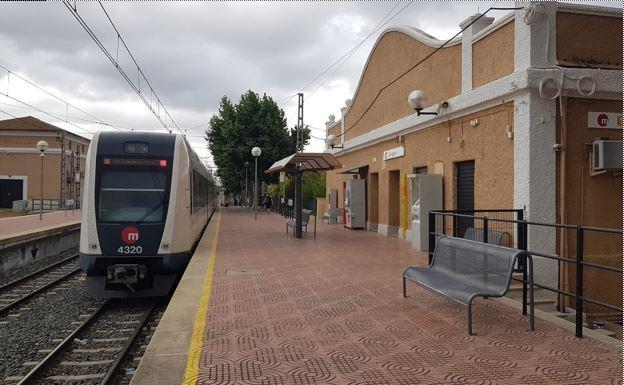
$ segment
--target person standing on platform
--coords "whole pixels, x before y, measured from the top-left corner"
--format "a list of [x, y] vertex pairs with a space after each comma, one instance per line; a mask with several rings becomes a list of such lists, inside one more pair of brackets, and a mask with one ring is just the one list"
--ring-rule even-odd
[[271, 198], [266, 194], [265, 193], [262, 203], [266, 210], [267, 214], [270, 214], [271, 203]]

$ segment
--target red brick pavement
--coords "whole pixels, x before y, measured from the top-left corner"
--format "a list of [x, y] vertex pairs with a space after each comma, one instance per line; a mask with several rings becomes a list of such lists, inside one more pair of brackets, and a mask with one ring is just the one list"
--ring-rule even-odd
[[[407, 265], [423, 265], [426, 256], [414, 252], [406, 242], [368, 232], [346, 230], [340, 225], [319, 225], [318, 239], [310, 238], [312, 226], [306, 240], [297, 240], [285, 236], [284, 219], [276, 215], [259, 215], [257, 224], [248, 212], [234, 208], [223, 209], [218, 247], [198, 384], [336, 384], [364, 385], [505, 384], [601, 384], [621, 384], [621, 352], [609, 346], [587, 340], [577, 340], [571, 333], [540, 320], [536, 320], [536, 332], [527, 331], [527, 319], [516, 310], [492, 300], [477, 300], [474, 307], [474, 336], [467, 336], [465, 308], [411, 285], [408, 299], [401, 298], [401, 272]], [[262, 275], [235, 276], [236, 270], [261, 269]]]
[[38, 229], [64, 225], [81, 220], [81, 210], [75, 210], [73, 216], [71, 210], [66, 212], [62, 211], [57, 211], [43, 214], [43, 218], [41, 221], [38, 214], [15, 217], [4, 218], [0, 219], [0, 236], [5, 236], [18, 233], [27, 232], [33, 232]]

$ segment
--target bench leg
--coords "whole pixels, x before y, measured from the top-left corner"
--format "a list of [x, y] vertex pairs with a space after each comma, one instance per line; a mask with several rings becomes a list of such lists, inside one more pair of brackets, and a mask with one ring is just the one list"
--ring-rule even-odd
[[472, 301], [471, 299], [468, 303], [467, 308], [467, 332], [470, 337], [472, 334], [472, 308]]
[[534, 297], [533, 274], [533, 263], [532, 258], [529, 254], [527, 257], [528, 266], [529, 286], [529, 293], [530, 303], [529, 308], [530, 312], [529, 319], [529, 327], [530, 331], [535, 331], [534, 310]]
[[406, 287], [406, 279], [403, 275], [403, 298], [407, 298]]

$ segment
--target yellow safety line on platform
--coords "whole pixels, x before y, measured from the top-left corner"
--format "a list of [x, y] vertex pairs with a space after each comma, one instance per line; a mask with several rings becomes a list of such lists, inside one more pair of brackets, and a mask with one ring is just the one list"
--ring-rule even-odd
[[199, 366], [201, 355], [201, 350], [203, 346], [203, 338], [205, 333], [207, 318], [208, 307], [211, 293], [213, 272], [216, 256], [217, 244], [220, 226], [221, 210], [219, 210], [215, 232], [211, 248], [208, 267], [204, 281], [200, 303], [194, 326], [193, 332], [189, 349], [187, 364], [183, 381], [183, 385], [195, 385], [199, 374]]

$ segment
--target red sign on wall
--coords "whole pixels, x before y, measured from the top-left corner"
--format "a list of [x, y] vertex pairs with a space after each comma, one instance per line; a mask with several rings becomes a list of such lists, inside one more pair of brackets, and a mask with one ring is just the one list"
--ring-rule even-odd
[[588, 112], [588, 128], [595, 128], [622, 129], [622, 113], [602, 112]]
[[135, 227], [129, 226], [131, 227], [127, 227], [122, 230], [121, 237], [122, 241], [126, 244], [133, 244], [139, 240], [139, 230]]

